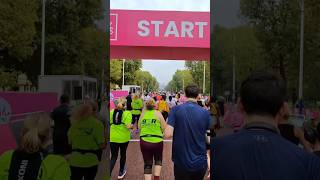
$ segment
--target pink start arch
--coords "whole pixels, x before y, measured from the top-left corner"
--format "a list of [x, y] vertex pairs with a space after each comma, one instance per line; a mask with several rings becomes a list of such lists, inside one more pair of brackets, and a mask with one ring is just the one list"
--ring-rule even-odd
[[180, 60], [210, 60], [210, 12], [192, 12], [170, 11], [152, 11], [130, 10], [111, 10], [110, 15], [110, 53], [111, 59], [157, 59]]

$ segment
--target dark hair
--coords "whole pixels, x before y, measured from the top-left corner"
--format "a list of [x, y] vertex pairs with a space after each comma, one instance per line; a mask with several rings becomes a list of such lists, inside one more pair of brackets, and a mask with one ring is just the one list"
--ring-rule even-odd
[[172, 96], [169, 96], [169, 101], [171, 102], [173, 98]]
[[275, 117], [283, 105], [286, 97], [286, 89], [284, 83], [276, 76], [270, 73], [266, 72], [256, 72], [250, 76], [244, 81], [242, 82], [240, 91], [241, 101], [243, 105], [244, 109], [247, 114], [264, 115], [271, 115]]
[[200, 92], [200, 88], [199, 90], [198, 86], [194, 85], [190, 85], [185, 88], [185, 93], [187, 98], [197, 98]]
[[61, 94], [60, 101], [61, 104], [68, 103], [70, 102], [69, 96], [67, 94], [63, 94], [62, 96]]
[[164, 100], [166, 100], [166, 95], [162, 95], [162, 100], [166, 101]]

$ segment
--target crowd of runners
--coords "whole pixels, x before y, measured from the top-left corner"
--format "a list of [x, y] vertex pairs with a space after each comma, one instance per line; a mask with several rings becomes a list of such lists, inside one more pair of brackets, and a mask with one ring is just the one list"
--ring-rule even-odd
[[[122, 179], [126, 174], [125, 163], [126, 165], [127, 148], [131, 138], [137, 135], [140, 137], [140, 147], [144, 162], [144, 176], [146, 180], [151, 180], [153, 175], [153, 180], [158, 180], [161, 173], [163, 146], [163, 140], [170, 137], [170, 135], [166, 135], [165, 131], [168, 125], [169, 115], [174, 107], [190, 102], [192, 98], [196, 105], [203, 108], [206, 111], [210, 111], [212, 116], [216, 116], [219, 120], [219, 114], [223, 114], [225, 113], [220, 111], [225, 108], [218, 108], [218, 103], [212, 98], [200, 95], [196, 93], [195, 97], [191, 98], [181, 93], [161, 92], [141, 93], [143, 92], [131, 93], [131, 91], [127, 97], [121, 97], [111, 102], [115, 104], [111, 106], [110, 117], [110, 136], [111, 158], [110, 176], [113, 170], [120, 150], [120, 167], [118, 179]], [[209, 150], [209, 141], [210, 137], [207, 137], [207, 150]], [[209, 136], [209, 128], [205, 129], [208, 133], [202, 134]], [[210, 162], [208, 157], [207, 164], [209, 168]], [[207, 151], [207, 156], [209, 157], [209, 151]], [[202, 174], [203, 177], [207, 169]], [[127, 162], [131, 164], [135, 162]]]
[[[108, 102], [104, 100], [99, 106], [97, 102], [87, 99], [84, 103], [71, 108], [68, 95], [62, 95], [60, 99], [60, 105], [49, 114], [45, 113], [36, 113], [27, 117], [21, 130], [21, 135], [18, 149], [5, 152], [0, 157], [0, 179], [24, 179], [91, 180], [95, 179], [104, 150], [110, 141], [110, 169], [104, 178], [109, 179], [118, 159], [120, 166], [118, 179], [126, 178], [126, 167], [129, 163], [133, 163], [135, 167], [143, 169], [145, 180], [158, 180], [161, 176], [164, 145], [164, 140], [172, 140], [172, 156], [174, 176], [176, 180], [195, 180], [212, 179], [217, 180], [291, 179], [320, 180], [320, 108], [316, 106], [312, 108], [301, 109], [301, 105], [290, 105], [286, 96], [284, 88], [276, 77], [267, 73], [258, 73], [249, 77], [241, 86], [239, 98], [237, 103], [226, 102], [223, 97], [213, 97], [201, 95], [198, 86], [187, 86], [183, 92], [137, 92]], [[137, 156], [127, 151], [128, 145], [134, 137], [138, 141], [144, 164], [136, 164], [127, 160], [127, 156]], [[292, 120], [292, 114], [297, 114], [300, 119]]]

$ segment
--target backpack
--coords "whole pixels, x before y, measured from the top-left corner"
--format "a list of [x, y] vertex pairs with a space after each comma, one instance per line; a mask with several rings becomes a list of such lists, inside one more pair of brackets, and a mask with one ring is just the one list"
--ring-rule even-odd
[[118, 125], [123, 124], [122, 120], [123, 110], [121, 110], [115, 109], [113, 113], [113, 118], [112, 116], [113, 120], [113, 123], [112, 124]]
[[47, 154], [48, 153], [42, 152], [41, 152], [30, 154], [27, 153], [19, 150], [17, 150], [13, 152], [11, 161], [10, 166], [8, 180], [15, 180], [26, 179], [30, 180], [37, 179], [42, 176], [42, 172], [39, 172], [42, 162], [45, 158]]
[[161, 113], [162, 112], [164, 111], [165, 112], [169, 112], [169, 108], [167, 104], [164, 100], [161, 100], [160, 102], [159, 100], [158, 109]]

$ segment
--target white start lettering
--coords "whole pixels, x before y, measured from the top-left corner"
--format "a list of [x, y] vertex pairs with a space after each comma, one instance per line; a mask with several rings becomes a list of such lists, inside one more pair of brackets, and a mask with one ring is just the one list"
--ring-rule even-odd
[[[158, 21], [160, 20], [154, 21], [140, 20], [138, 23], [138, 35], [142, 37], [147, 37], [151, 36], [158, 37], [162, 36], [165, 37], [185, 37], [192, 38], [196, 37], [200, 38], [204, 38], [204, 26], [208, 26], [208, 22], [201, 22], [181, 21], [179, 26], [176, 25], [178, 24], [174, 21], [169, 21], [166, 27], [162, 26], [166, 23], [163, 21]], [[154, 30], [154, 34], [150, 33], [152, 27], [152, 25]], [[164, 32], [161, 35], [160, 32]], [[177, 28], [180, 27], [180, 30]]]
[[22, 160], [19, 168], [18, 175], [18, 180], [24, 180], [25, 172], [26, 174], [26, 169], [28, 164], [28, 160]]

